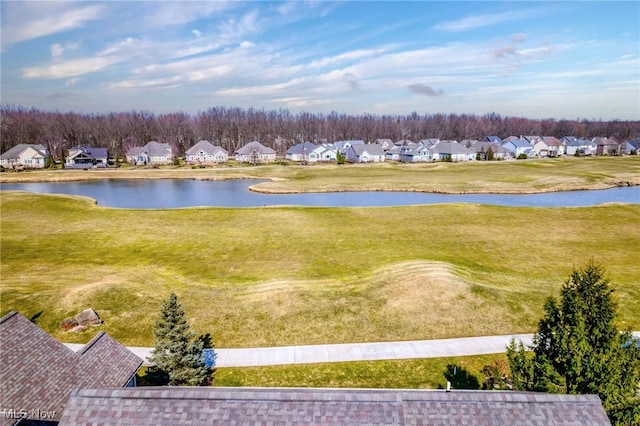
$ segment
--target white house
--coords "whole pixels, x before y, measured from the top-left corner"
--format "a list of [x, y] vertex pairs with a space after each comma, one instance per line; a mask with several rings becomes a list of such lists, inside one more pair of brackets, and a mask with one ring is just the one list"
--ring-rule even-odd
[[129, 150], [126, 155], [127, 157], [127, 161], [136, 165], [159, 164], [172, 164], [174, 159], [173, 151], [171, 147], [168, 143], [160, 143], [156, 141], [151, 141], [142, 147], [135, 147]]
[[286, 151], [285, 156], [286, 160], [297, 161], [315, 162], [319, 161], [319, 153], [317, 150], [318, 146], [310, 142], [302, 142], [304, 143], [297, 144], [291, 147]]
[[275, 162], [276, 158], [276, 151], [271, 148], [265, 146], [257, 141], [253, 141], [246, 144], [235, 152], [235, 161], [255, 164], [264, 163]]
[[465, 147], [456, 141], [441, 141], [429, 149], [433, 154], [433, 161], [450, 161], [455, 162], [470, 161], [474, 159], [476, 155], [475, 152]]
[[374, 144], [361, 145], [357, 144], [355, 145], [351, 145], [346, 154], [346, 161], [353, 163], [384, 162], [386, 154], [380, 145]]
[[212, 143], [206, 140], [201, 140], [185, 152], [185, 161], [189, 164], [215, 164], [226, 163], [228, 160], [228, 152], [221, 147], [213, 145]]
[[524, 138], [516, 139], [512, 139], [508, 138], [506, 142], [504, 142], [502, 146], [506, 149], [511, 152], [512, 157], [516, 158], [522, 155], [526, 155], [527, 157], [531, 157], [535, 156], [532, 145]]
[[45, 168], [46, 160], [49, 155], [47, 148], [40, 144], [18, 144], [1, 155], [0, 156], [0, 166], [7, 168], [14, 168], [19, 166], [26, 168]]

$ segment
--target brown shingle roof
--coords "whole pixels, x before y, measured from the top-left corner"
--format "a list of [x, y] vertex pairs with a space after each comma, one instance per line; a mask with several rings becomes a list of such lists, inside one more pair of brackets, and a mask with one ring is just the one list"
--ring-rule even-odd
[[[38, 409], [49, 412], [55, 412], [55, 418], [59, 419], [65, 404], [72, 390], [81, 387], [107, 387], [124, 386], [142, 364], [142, 360], [102, 331], [79, 352], [75, 353], [20, 314], [14, 311], [0, 318], [0, 410], [25, 410], [32, 419], [32, 410]], [[16, 421], [0, 415], [0, 424], [11, 424]]]
[[238, 388], [166, 388], [126, 388], [106, 390], [81, 390], [72, 394], [60, 425], [83, 424], [104, 425], [117, 424], [160, 425], [255, 424], [311, 424], [334, 425], [370, 424], [419, 425], [502, 425], [506, 424], [531, 425], [610, 425], [597, 395], [558, 395], [518, 392], [480, 391], [455, 391], [451, 392], [418, 390]]

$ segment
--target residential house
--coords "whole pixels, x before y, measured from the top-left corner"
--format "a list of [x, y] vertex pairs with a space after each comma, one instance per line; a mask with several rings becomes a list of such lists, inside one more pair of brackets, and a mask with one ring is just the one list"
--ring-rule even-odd
[[526, 136], [522, 136], [522, 139], [526, 140], [532, 147], [542, 139], [542, 137], [538, 135], [524, 135]]
[[502, 139], [502, 146], [509, 142], [516, 142], [522, 139], [520, 137], [512, 135]]
[[350, 147], [354, 145], [363, 145], [366, 143], [362, 140], [340, 140], [342, 141], [337, 141], [333, 143], [334, 148], [338, 151], [340, 152], [344, 155], [346, 155]]
[[128, 162], [137, 165], [155, 165], [172, 164], [174, 160], [174, 155], [171, 146], [167, 143], [162, 143], [155, 141], [151, 141], [142, 147], [135, 147], [129, 150], [126, 155]]
[[66, 157], [65, 158], [64, 169], [78, 169], [101, 168], [107, 167], [108, 163], [108, 152], [107, 148], [101, 148], [85, 146], [80, 146], [78, 147], [70, 148]]
[[146, 426], [189, 424], [275, 424], [301, 425], [306, 424], [331, 425], [373, 424], [404, 425], [503, 425], [538, 426], [610, 425], [607, 415], [597, 395], [546, 394], [541, 392], [445, 390], [360, 389], [209, 387], [153, 387], [128, 389], [83, 389], [73, 392], [59, 426], [86, 424], [104, 425], [131, 424]]
[[386, 154], [380, 145], [374, 144], [368, 144], [364, 145], [357, 144], [351, 145], [346, 154], [346, 161], [353, 163], [360, 163], [383, 162], [385, 161]]
[[517, 158], [524, 154], [527, 157], [534, 157], [535, 155], [532, 145], [524, 138], [516, 138], [515, 140], [510, 138], [502, 145], [506, 150], [510, 151], [513, 158]]
[[409, 145], [412, 146], [416, 144], [417, 143], [409, 139], [403, 139], [395, 142], [394, 145], [400, 147]]
[[316, 151], [318, 147], [316, 144], [309, 142], [303, 142], [290, 147], [286, 152], [284, 157], [288, 160], [302, 162], [315, 162], [319, 161], [319, 152]]
[[40, 144], [19, 144], [0, 155], [0, 166], [7, 168], [32, 168], [37, 169], [44, 168], [49, 154], [48, 149], [44, 146]]
[[476, 159], [481, 160], [486, 160], [490, 159], [489, 154], [490, 152], [494, 160], [503, 160], [511, 158], [511, 153], [506, 149], [502, 147], [499, 143], [490, 141], [476, 141], [469, 149], [475, 152]]
[[638, 139], [630, 140], [632, 139], [626, 140], [620, 144], [620, 152], [621, 154], [632, 155], [638, 155], [640, 152], [640, 138], [636, 138]]
[[265, 146], [257, 141], [251, 141], [235, 151], [235, 159], [239, 162], [254, 164], [275, 162], [276, 158], [276, 151], [271, 148]]
[[398, 147], [399, 151], [399, 156], [398, 161], [403, 162], [409, 163], [422, 162], [429, 162], [433, 161], [433, 153], [426, 146], [416, 143], [412, 143], [414, 144]]
[[536, 156], [541, 157], [557, 157], [563, 154], [564, 148], [562, 142], [554, 137], [540, 137], [537, 142], [533, 144], [533, 149]]
[[402, 148], [397, 146], [395, 146], [386, 151], [385, 156], [385, 160], [388, 161], [400, 161], [400, 154], [402, 150]]
[[476, 156], [475, 152], [465, 147], [456, 141], [452, 141], [444, 140], [429, 149], [433, 154], [433, 161], [447, 161], [458, 162], [474, 160]]
[[597, 137], [592, 140], [596, 147], [596, 155], [619, 155], [620, 146], [619, 142], [613, 137], [609, 138], [605, 137]]
[[215, 164], [226, 163], [228, 160], [228, 152], [219, 146], [216, 146], [207, 140], [201, 140], [185, 152], [185, 160], [187, 164]]
[[379, 145], [386, 151], [394, 147], [395, 146], [392, 140], [390, 139], [377, 139], [372, 143]]
[[473, 139], [465, 139], [459, 142], [463, 147], [470, 148], [476, 143], [480, 141]]
[[337, 150], [328, 144], [318, 145], [314, 151], [318, 157], [318, 161], [322, 162], [326, 162], [337, 161]]
[[23, 418], [20, 424], [45, 421], [37, 425], [54, 424], [60, 420], [71, 393], [78, 388], [118, 388], [135, 385], [136, 373], [144, 361], [102, 331], [76, 353], [41, 329], [31, 321], [17, 312], [12, 311], [0, 319], [0, 407], [4, 412], [0, 419], [0, 425], [15, 424], [17, 419]]
[[485, 138], [481, 141], [486, 142], [491, 142], [496, 143], [501, 145], [503, 142], [503, 141], [500, 137], [493, 135], [488, 135], [490, 136], [485, 136]]
[[433, 146], [434, 146], [440, 142], [440, 139], [438, 138], [430, 138], [426, 139], [423, 139], [418, 142], [419, 143], [429, 148]]
[[590, 140], [584, 139], [580, 139], [573, 137], [563, 137], [562, 139], [564, 146], [564, 150], [566, 155], [574, 156], [577, 155], [594, 155], [596, 151], [596, 145]]

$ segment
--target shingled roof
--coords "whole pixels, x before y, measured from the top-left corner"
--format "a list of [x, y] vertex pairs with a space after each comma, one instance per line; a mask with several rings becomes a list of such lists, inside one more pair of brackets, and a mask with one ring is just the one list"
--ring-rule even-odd
[[573, 425], [610, 425], [598, 396], [549, 394], [518, 392], [482, 391], [385, 390], [363, 389], [225, 388], [151, 388], [127, 388], [104, 390], [80, 390], [72, 394], [59, 425], [91, 424], [98, 425], [122, 424], [153, 425], [264, 424], [311, 424], [334, 425], [368, 424], [489, 425], [515, 424], [524, 426]]
[[[50, 414], [50, 420], [59, 419], [70, 394], [75, 388], [90, 387], [95, 388], [125, 386], [137, 371], [144, 361], [103, 332], [98, 333], [89, 343], [76, 353], [14, 310], [0, 319], [0, 410], [25, 410], [27, 418], [37, 418], [36, 409]], [[13, 424], [16, 420], [7, 418], [6, 414], [0, 417], [0, 424]]]

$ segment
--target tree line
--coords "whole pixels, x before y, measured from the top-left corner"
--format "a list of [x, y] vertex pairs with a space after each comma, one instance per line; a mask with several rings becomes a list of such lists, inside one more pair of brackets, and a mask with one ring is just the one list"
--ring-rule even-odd
[[421, 115], [415, 112], [407, 115], [376, 115], [372, 114], [350, 115], [334, 112], [328, 114], [302, 112], [294, 114], [285, 109], [273, 110], [217, 106], [193, 115], [182, 112], [157, 114], [147, 111], [96, 113], [58, 112], [3, 104], [0, 108], [0, 152], [4, 152], [20, 143], [41, 144], [48, 148], [55, 160], [62, 160], [69, 148], [82, 145], [107, 148], [115, 156], [121, 156], [134, 146], [141, 146], [152, 140], [171, 144], [179, 157], [199, 140], [206, 139], [232, 153], [247, 142], [255, 140], [273, 148], [281, 156], [292, 145], [306, 141], [317, 143], [356, 139], [372, 142], [380, 138], [393, 140], [433, 138], [458, 140], [481, 139], [487, 135], [509, 136], [538, 135], [561, 137], [569, 135], [584, 138], [607, 136], [623, 140], [640, 136], [640, 120], [614, 120], [610, 121], [579, 119], [572, 120], [538, 119], [504, 116], [495, 113], [481, 114], [450, 114], [438, 113]]

